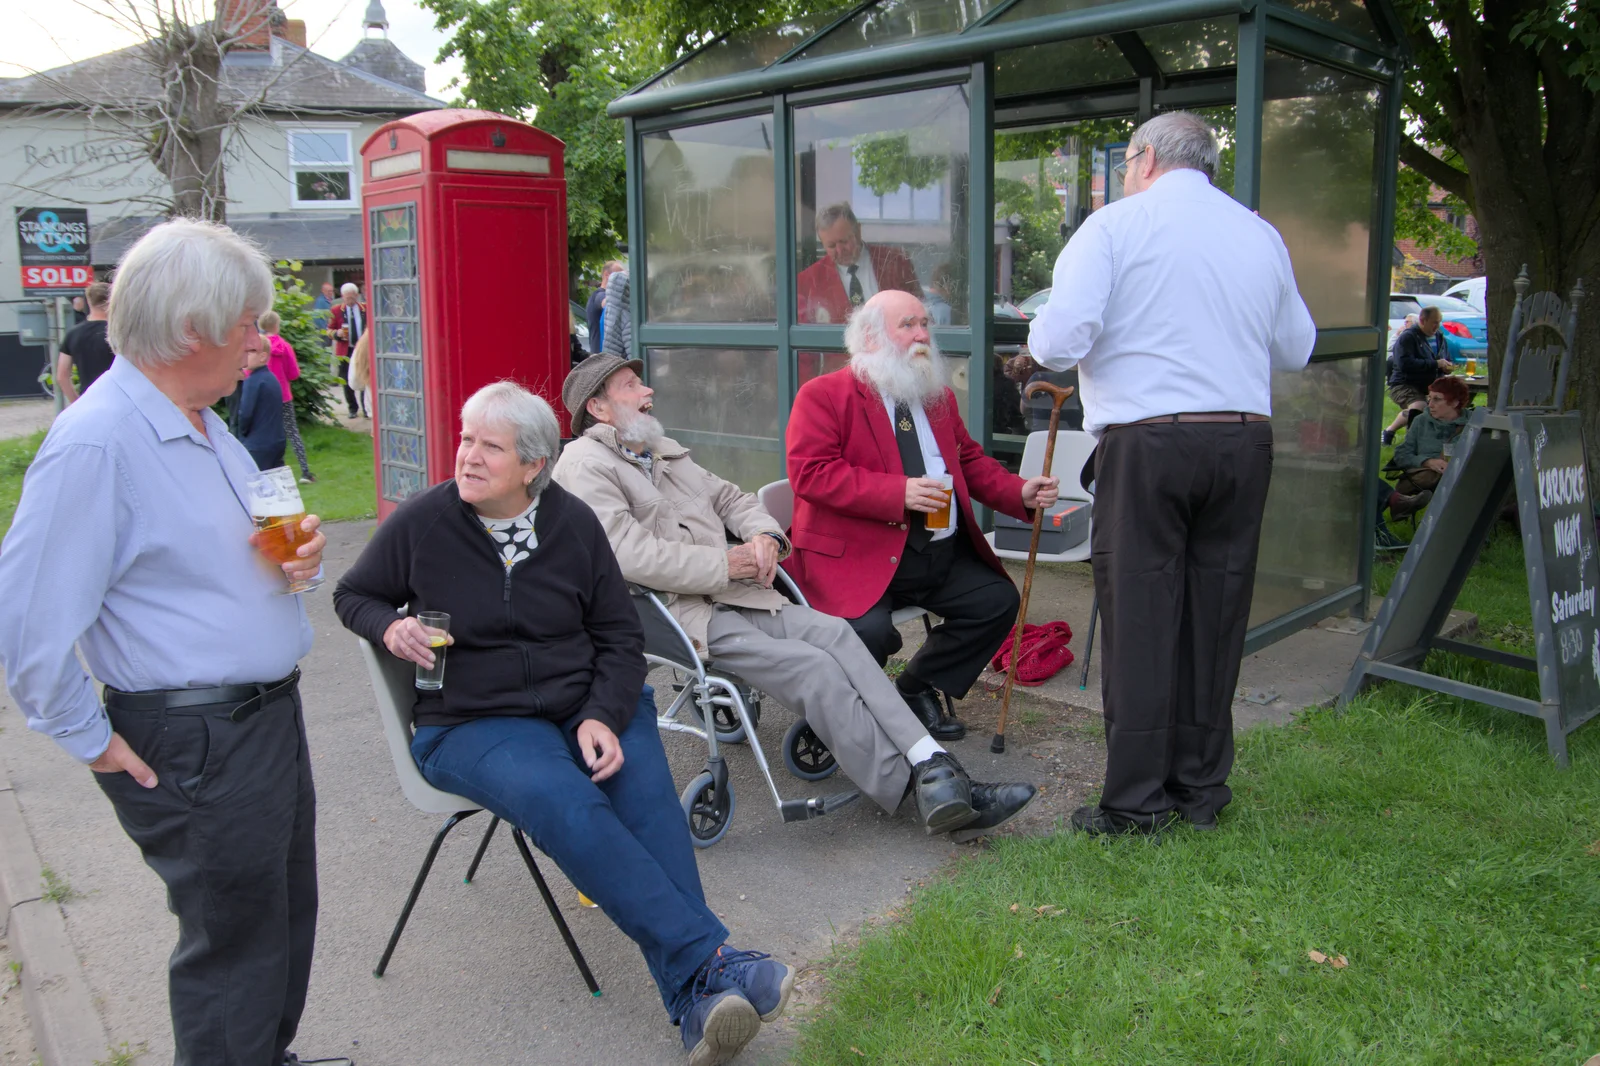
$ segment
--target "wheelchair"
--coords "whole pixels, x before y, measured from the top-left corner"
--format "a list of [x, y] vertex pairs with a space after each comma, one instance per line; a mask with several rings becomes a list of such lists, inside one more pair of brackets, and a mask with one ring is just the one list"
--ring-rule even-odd
[[[706, 740], [708, 752], [705, 768], [687, 783], [680, 798], [695, 847], [708, 848], [724, 839], [733, 818], [735, 800], [721, 745], [747, 743], [783, 822], [803, 821], [829, 814], [860, 798], [859, 790], [801, 799], [784, 799], [775, 782], [756, 730], [764, 696], [740, 679], [703, 662], [690, 639], [655, 591], [630, 583], [629, 588], [644, 631], [646, 664], [671, 670], [673, 677], [673, 701], [665, 711], [658, 712], [657, 724], [660, 731], [686, 733]], [[785, 765], [793, 775], [810, 783], [826, 779], [838, 768], [833, 755], [800, 716], [787, 730], [782, 748]], [[777, 579], [779, 589], [795, 603], [805, 604], [799, 590], [780, 568]]]

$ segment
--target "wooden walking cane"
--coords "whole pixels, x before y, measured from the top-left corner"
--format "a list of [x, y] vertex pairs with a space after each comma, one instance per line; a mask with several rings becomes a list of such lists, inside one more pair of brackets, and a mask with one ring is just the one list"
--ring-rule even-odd
[[[1020, 654], [1021, 638], [1026, 619], [1043, 518], [1046, 508], [1037, 507], [1035, 513], [1017, 620], [1014, 628], [1011, 651], [1003, 694], [1002, 707], [996, 732], [991, 744], [991, 753], [1005, 752], [1005, 732], [1008, 716], [1010, 699]], [[1034, 381], [1026, 386], [1023, 392], [1024, 399], [1030, 399], [1040, 393], [1046, 393], [1051, 397], [1052, 405], [1043, 464], [1043, 473], [1048, 476], [1052, 471], [1054, 450], [1059, 423], [1061, 406], [1075, 391], [1073, 387], [1059, 387], [1044, 381]]]

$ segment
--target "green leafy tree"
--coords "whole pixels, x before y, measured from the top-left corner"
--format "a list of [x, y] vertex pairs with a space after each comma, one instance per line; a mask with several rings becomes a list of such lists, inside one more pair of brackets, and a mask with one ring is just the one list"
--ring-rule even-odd
[[294, 348], [301, 373], [290, 385], [297, 419], [301, 424], [332, 421], [331, 397], [340, 381], [329, 369], [328, 350], [322, 344], [323, 333], [316, 327], [311, 306], [315, 298], [297, 274], [301, 267], [300, 262], [280, 261], [275, 266], [274, 275], [275, 295], [274, 308], [281, 320], [279, 335]]
[[[1416, 206], [1418, 184], [1430, 181], [1476, 217], [1488, 281], [1489, 350], [1492, 374], [1498, 375], [1514, 294], [1512, 283], [1525, 263], [1536, 289], [1552, 289], [1564, 297], [1580, 277], [1592, 292], [1600, 281], [1600, 77], [1600, 13], [1590, 0], [1397, 0], [1416, 63], [1404, 97], [1407, 136], [1400, 141], [1400, 160], [1418, 177], [1403, 180], [1400, 204]], [[1579, 324], [1579, 359], [1573, 372], [1590, 442], [1600, 439], [1600, 308], [1591, 303]]]

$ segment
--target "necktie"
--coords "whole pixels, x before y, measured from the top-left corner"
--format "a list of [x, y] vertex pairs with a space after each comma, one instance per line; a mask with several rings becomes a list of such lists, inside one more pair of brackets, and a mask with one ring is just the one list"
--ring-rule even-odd
[[849, 301], [853, 307], [859, 307], [864, 301], [864, 295], [860, 280], [857, 275], [858, 265], [852, 264], [847, 268], [850, 278], [848, 293]]
[[[909, 406], [904, 403], [897, 403], [895, 408], [894, 423], [896, 442], [902, 461], [903, 472], [907, 478], [919, 478], [925, 475], [925, 466], [920, 443]], [[924, 551], [933, 535], [927, 530], [921, 512], [911, 513], [909, 524], [907, 545], [910, 550]]]

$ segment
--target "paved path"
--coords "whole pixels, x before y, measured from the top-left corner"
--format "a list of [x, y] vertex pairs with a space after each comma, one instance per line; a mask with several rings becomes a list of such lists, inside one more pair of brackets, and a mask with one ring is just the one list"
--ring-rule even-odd
[[49, 428], [54, 416], [53, 400], [43, 398], [0, 402], [0, 440], [26, 436]]

